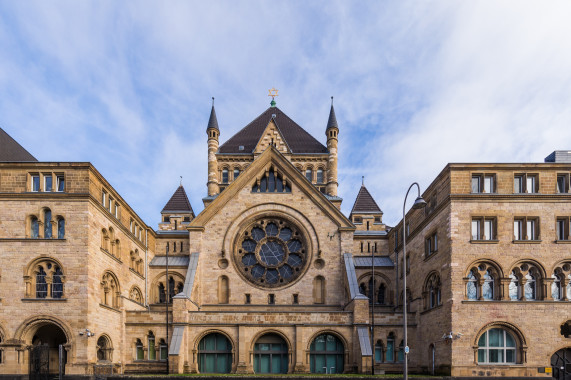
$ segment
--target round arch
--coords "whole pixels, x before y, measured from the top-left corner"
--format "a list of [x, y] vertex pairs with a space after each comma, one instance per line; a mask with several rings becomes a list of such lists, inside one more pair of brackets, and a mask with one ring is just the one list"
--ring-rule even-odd
[[[348, 349], [347, 342], [341, 334], [333, 330], [325, 330], [313, 335], [309, 342], [309, 346], [307, 350], [310, 368], [310, 372], [315, 373], [343, 373], [344, 371], [348, 356]], [[318, 337], [325, 337], [326, 339], [318, 342]], [[334, 337], [333, 343], [329, 341], [328, 337]], [[329, 372], [322, 370], [325, 368], [329, 369]], [[331, 343], [335, 346], [331, 348]], [[342, 347], [338, 347], [340, 343]]]
[[274, 334], [279, 336], [284, 340], [288, 347], [288, 352], [291, 353], [292, 351], [292, 344], [290, 340], [285, 333], [279, 330], [275, 329], [267, 329], [259, 332], [255, 334], [251, 341], [250, 346], [250, 351], [254, 351], [254, 347], [257, 341], [262, 337], [266, 335]]
[[36, 331], [42, 327], [50, 325], [55, 325], [64, 333], [66, 340], [66, 345], [69, 349], [73, 343], [73, 336], [70, 326], [63, 321], [55, 317], [47, 315], [39, 315], [37, 316], [31, 317], [22, 322], [15, 332], [14, 337], [16, 340], [26, 344], [31, 344], [32, 338]]
[[[160, 303], [159, 284], [163, 283], [164, 285], [166, 275], [166, 271], [162, 271], [154, 277], [153, 281], [151, 282], [151, 286], [149, 290], [149, 295], [150, 303]], [[185, 277], [181, 274], [173, 270], [169, 270], [169, 278], [172, 277], [175, 283], [175, 292], [172, 296], [176, 295], [177, 283], [184, 285], [185, 281]]]
[[522, 265], [526, 264], [530, 265], [530, 264], [539, 270], [541, 278], [546, 278], [546, 273], [545, 269], [542, 264], [541, 264], [537, 261], [533, 259], [528, 258], [524, 258], [516, 261], [510, 265], [509, 270], [507, 273], [510, 273]]
[[99, 335], [98, 339], [96, 341], [96, 353], [98, 361], [112, 361], [113, 346], [112, 341], [108, 334], [104, 333]]
[[474, 358], [474, 362], [477, 363], [478, 361], [478, 355], [479, 341], [483, 334], [491, 329], [498, 328], [512, 333], [517, 341], [516, 344], [516, 363], [522, 364], [527, 362], [527, 340], [525, 336], [521, 330], [515, 325], [509, 322], [501, 321], [495, 321], [486, 324], [475, 334], [475, 338], [473, 342]]
[[236, 345], [234, 341], [231, 337], [226, 331], [218, 329], [208, 329], [198, 334], [193, 343], [193, 350], [198, 350], [199, 345], [201, 340], [208, 335], [213, 334], [219, 334], [223, 335], [227, 338], [230, 343], [232, 347], [232, 351], [234, 354], [236, 347]]
[[274, 374], [285, 374], [291, 372], [290, 366], [292, 355], [292, 347], [291, 343], [285, 334], [278, 330], [270, 329], [258, 333], [252, 341], [253, 367], [255, 373]]
[[306, 346], [306, 351], [310, 351], [311, 344], [319, 335], [328, 334], [333, 335], [340, 340], [344, 347], [345, 352], [348, 352], [348, 343], [347, 339], [343, 336], [343, 334], [335, 330], [327, 329], [323, 330], [320, 330], [317, 332], [311, 335], [310, 340], [309, 338], [308, 343]]
[[500, 264], [496, 261], [492, 259], [486, 258], [481, 258], [473, 261], [467, 266], [464, 277], [468, 277], [469, 274], [471, 270], [475, 268], [478, 269], [479, 264], [484, 264], [491, 267], [495, 269], [501, 279], [502, 278], [504, 277], [504, 272]]
[[[571, 271], [571, 260], [569, 259], [564, 259], [562, 260], [561, 260], [552, 266], [550, 273], [555, 273], [556, 270], [560, 268], [567, 272]], [[570, 268], [562, 268], [567, 265]]]
[[[193, 351], [195, 354], [199, 373], [230, 373], [234, 367], [236, 346], [234, 341], [226, 331], [215, 329], [207, 329], [198, 335], [193, 344]], [[226, 343], [230, 345], [229, 349], [225, 347]], [[224, 340], [218, 339], [220, 335]], [[200, 345], [205, 340], [203, 347]], [[210, 338], [210, 342], [205, 341]]]

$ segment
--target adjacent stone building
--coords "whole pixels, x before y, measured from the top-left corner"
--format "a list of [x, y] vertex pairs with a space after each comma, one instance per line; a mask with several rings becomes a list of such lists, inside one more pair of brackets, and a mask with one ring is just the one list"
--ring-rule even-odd
[[[208, 148], [208, 179], [203, 211], [196, 215], [181, 184], [162, 210], [157, 229], [147, 225], [90, 163], [39, 162], [0, 128], [0, 284], [0, 374], [54, 373], [65, 367], [66, 374], [165, 372], [184, 373], [234, 372], [239, 373], [324, 373], [402, 371], [404, 355], [402, 299], [407, 296], [409, 362], [410, 372], [445, 373], [463, 377], [489, 376], [552, 377], [571, 373], [571, 260], [569, 232], [571, 208], [569, 187], [571, 164], [564, 153], [550, 155], [544, 164], [448, 164], [423, 194], [427, 207], [407, 213], [407, 225], [386, 226], [381, 209], [363, 183], [348, 217], [340, 211], [342, 199], [338, 196], [337, 153], [340, 131], [332, 105], [325, 129], [325, 145], [308, 133], [272, 103], [271, 107], [220, 146], [221, 129], [213, 105], [206, 131]], [[402, 233], [407, 233], [407, 258], [403, 260]], [[402, 289], [403, 269], [407, 272], [408, 288]]]

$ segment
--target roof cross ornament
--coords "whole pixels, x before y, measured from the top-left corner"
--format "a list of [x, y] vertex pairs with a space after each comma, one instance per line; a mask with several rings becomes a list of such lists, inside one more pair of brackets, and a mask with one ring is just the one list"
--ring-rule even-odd
[[180, 186], [182, 186], [182, 181], [183, 177], [181, 175], [180, 177]]
[[269, 89], [269, 95], [267, 95], [272, 97], [272, 100], [270, 104], [272, 108], [276, 106], [275, 97], [278, 96], [278, 90], [273, 87], [271, 88], [273, 89]]

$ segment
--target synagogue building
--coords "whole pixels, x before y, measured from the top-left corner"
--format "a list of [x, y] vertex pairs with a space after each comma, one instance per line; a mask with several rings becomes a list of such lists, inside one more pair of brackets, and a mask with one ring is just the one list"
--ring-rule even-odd
[[[348, 216], [341, 212], [342, 194], [338, 194], [338, 145], [343, 143], [343, 127], [338, 125], [333, 106], [323, 120], [324, 136], [313, 137], [272, 102], [271, 106], [229, 139], [212, 106], [205, 139], [208, 149], [208, 179], [204, 195], [202, 211], [196, 215], [183, 186], [179, 185], [149, 226], [90, 162], [40, 162], [0, 128], [0, 376], [39, 373], [87, 375], [98, 373], [208, 373], [400, 373], [407, 358], [410, 373], [445, 374], [461, 377], [532, 377], [568, 379], [571, 374], [571, 152], [557, 150], [540, 163], [449, 163], [423, 191], [417, 203], [395, 227], [384, 224], [382, 206], [362, 184]], [[407, 342], [404, 336], [404, 314], [407, 318]], [[413, 188], [408, 208], [418, 195]]]

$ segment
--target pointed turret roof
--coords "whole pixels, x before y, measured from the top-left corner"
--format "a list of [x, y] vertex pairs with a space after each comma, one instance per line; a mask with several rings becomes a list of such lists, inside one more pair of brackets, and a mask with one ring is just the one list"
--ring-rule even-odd
[[162, 213], [178, 212], [183, 213], [191, 213], [194, 215], [192, 208], [186, 193], [182, 185], [180, 185], [176, 190], [161, 212]]
[[327, 148], [296, 123], [277, 107], [269, 107], [268, 109], [219, 147], [219, 153], [236, 153], [251, 154], [254, 150], [257, 144], [270, 121], [273, 119], [288, 146], [294, 154], [303, 153], [327, 153]]
[[351, 211], [351, 214], [358, 213], [356, 214], [363, 213], [383, 213], [369, 192], [363, 184], [360, 189], [355, 202]]
[[219, 128], [215, 111], [214, 105], [212, 105], [211, 112], [207, 128], [207, 130], [211, 128], [213, 128], [217, 130], [219, 130]]
[[331, 128], [335, 128], [339, 129], [333, 105], [332, 103], [331, 107], [328, 121], [326, 130], [328, 130]]
[[34, 157], [16, 141], [1, 128], [0, 129], [0, 162], [27, 162], [32, 161], [36, 162], [38, 160]]

